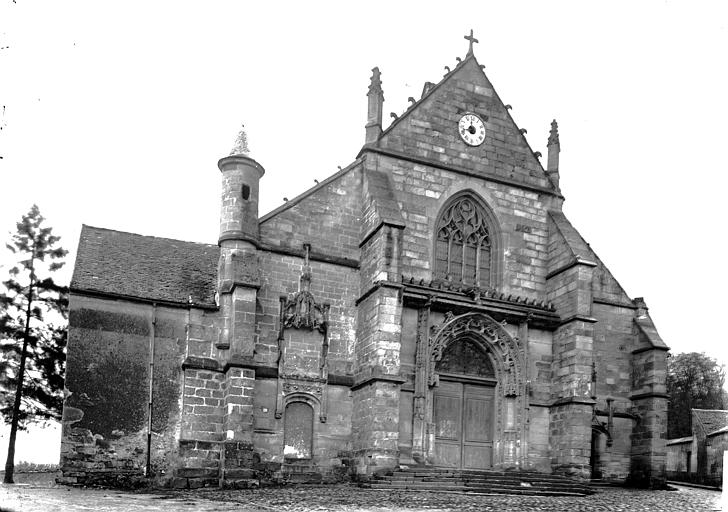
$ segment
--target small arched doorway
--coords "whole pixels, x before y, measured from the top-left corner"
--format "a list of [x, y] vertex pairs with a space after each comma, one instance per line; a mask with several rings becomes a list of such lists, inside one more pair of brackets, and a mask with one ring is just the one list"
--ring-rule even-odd
[[312, 407], [308, 403], [301, 401], [294, 401], [287, 404], [285, 408], [284, 419], [284, 458], [288, 461], [307, 460], [312, 458], [313, 454], [313, 422], [314, 412]]
[[439, 383], [433, 393], [434, 453], [434, 464], [440, 466], [467, 469], [487, 469], [493, 466], [493, 448], [496, 382], [494, 369], [489, 357], [477, 342], [467, 337], [460, 337], [449, 344], [434, 368], [439, 377]]
[[607, 449], [612, 445], [612, 439], [611, 434], [605, 426], [594, 417], [592, 425], [592, 431], [590, 455], [590, 473], [591, 479], [598, 480], [604, 478], [604, 472], [605, 462], [604, 457], [607, 453]]

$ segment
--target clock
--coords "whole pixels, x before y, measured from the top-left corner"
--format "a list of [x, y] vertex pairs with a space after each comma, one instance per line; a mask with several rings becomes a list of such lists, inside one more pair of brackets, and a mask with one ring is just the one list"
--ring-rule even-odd
[[458, 122], [458, 130], [461, 137], [465, 143], [471, 146], [478, 146], [483, 143], [485, 136], [485, 128], [483, 120], [475, 114], [469, 113], [465, 113]]

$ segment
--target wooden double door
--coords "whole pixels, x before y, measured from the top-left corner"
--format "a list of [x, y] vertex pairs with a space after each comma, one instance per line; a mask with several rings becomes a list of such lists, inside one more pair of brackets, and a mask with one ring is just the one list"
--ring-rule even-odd
[[438, 466], [468, 469], [486, 469], [492, 467], [493, 453], [494, 408], [495, 386], [441, 380], [433, 395], [433, 416], [435, 431], [434, 463]]

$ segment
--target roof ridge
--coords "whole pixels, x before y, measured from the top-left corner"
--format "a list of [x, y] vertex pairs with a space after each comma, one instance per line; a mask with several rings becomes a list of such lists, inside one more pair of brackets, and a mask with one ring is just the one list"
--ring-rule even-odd
[[82, 224], [82, 232], [86, 228], [108, 232], [118, 233], [123, 234], [146, 238], [148, 238], [173, 242], [179, 242], [195, 244], [200, 245], [206, 245], [212, 247], [218, 247], [218, 244], [213, 244], [205, 242], [200, 242], [189, 240], [184, 240], [172, 238], [156, 236], [152, 235], [147, 235], [121, 230], [84, 224]]
[[478, 62], [473, 53], [469, 53], [466, 58], [460, 61], [452, 70], [447, 73], [422, 96], [408, 107], [402, 115], [397, 117], [377, 138], [377, 141], [390, 131], [403, 119], [421, 103], [431, 95], [439, 88], [453, 75], [470, 60], [475, 60], [476, 64]]

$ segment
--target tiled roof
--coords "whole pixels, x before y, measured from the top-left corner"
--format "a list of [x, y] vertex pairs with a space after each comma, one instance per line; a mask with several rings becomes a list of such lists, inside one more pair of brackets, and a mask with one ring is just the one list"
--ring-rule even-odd
[[219, 252], [219, 246], [147, 236], [83, 225], [71, 285], [72, 291], [97, 292], [125, 297], [187, 304], [191, 299], [192, 303], [207, 306], [214, 306]]
[[[692, 409], [693, 416], [697, 419], [700, 426], [705, 434], [711, 433], [728, 426], [728, 410], [714, 410]], [[697, 425], [693, 424], [693, 432], [695, 432]]]

